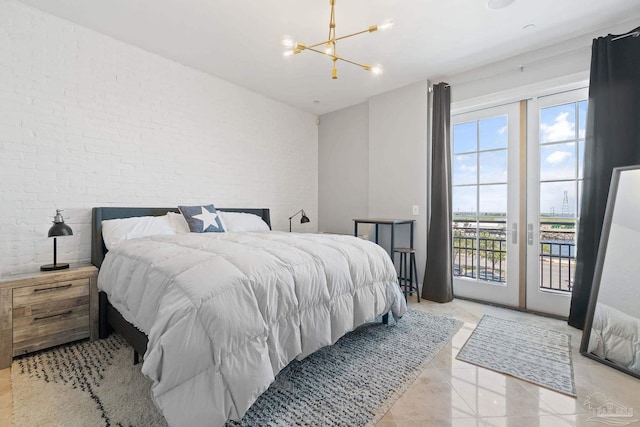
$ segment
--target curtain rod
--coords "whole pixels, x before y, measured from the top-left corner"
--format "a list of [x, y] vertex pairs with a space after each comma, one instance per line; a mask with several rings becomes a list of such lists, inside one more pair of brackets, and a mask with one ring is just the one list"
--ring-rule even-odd
[[[433, 84], [428, 87], [428, 91], [430, 94], [433, 90], [433, 87], [436, 85], [434, 85]], [[449, 88], [450, 86], [450, 84], [446, 84], [445, 87], [445, 88]], [[442, 81], [441, 83], [443, 83]]]
[[635, 37], [636, 37], [640, 36], [640, 31], [638, 30], [634, 30], [634, 31], [612, 38], [612, 41], [614, 41], [625, 38], [630, 36]]

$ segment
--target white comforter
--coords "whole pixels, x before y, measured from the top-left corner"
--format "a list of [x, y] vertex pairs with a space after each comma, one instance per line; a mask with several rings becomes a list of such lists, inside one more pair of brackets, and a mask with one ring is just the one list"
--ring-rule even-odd
[[607, 359], [622, 366], [636, 371], [640, 371], [640, 318], [634, 317], [605, 304], [598, 302], [596, 305], [588, 347], [588, 351], [602, 358]]
[[142, 371], [153, 380], [152, 392], [154, 400], [171, 426], [221, 426], [229, 419], [239, 420], [260, 394], [266, 390], [279, 371], [295, 358], [303, 358], [322, 347], [333, 343], [346, 333], [379, 315], [391, 311], [397, 319], [406, 312], [406, 304], [397, 284], [396, 272], [387, 253], [374, 243], [349, 236], [269, 232], [265, 233], [213, 233], [160, 236], [129, 240], [107, 254], [99, 273], [98, 286], [125, 318], [150, 337]]

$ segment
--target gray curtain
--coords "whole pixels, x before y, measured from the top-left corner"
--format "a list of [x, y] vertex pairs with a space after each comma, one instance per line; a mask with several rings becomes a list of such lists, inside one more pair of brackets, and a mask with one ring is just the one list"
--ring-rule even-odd
[[452, 278], [452, 235], [451, 212], [452, 208], [450, 126], [450, 117], [451, 91], [448, 83], [440, 83], [433, 86], [433, 109], [431, 159], [431, 168], [430, 217], [427, 238], [427, 258], [422, 293], [423, 298], [438, 302], [448, 302], [453, 299]]
[[592, 47], [587, 124], [585, 143], [583, 193], [578, 231], [576, 259], [576, 270], [572, 294], [569, 324], [578, 328], [583, 328], [591, 290], [594, 271], [613, 167], [640, 164], [640, 37], [608, 35], [594, 40]]

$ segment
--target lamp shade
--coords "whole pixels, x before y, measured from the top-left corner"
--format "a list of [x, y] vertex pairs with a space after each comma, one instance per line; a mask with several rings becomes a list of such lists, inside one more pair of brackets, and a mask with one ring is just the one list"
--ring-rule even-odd
[[56, 216], [54, 217], [54, 221], [48, 232], [48, 237], [70, 236], [73, 235], [72, 229], [68, 225], [64, 223], [64, 220], [60, 212], [60, 210], [56, 210]]
[[310, 221], [310, 220], [306, 215], [304, 211], [302, 211], [302, 214], [300, 222], [303, 223], [309, 223]]
[[72, 229], [67, 225], [63, 222], [59, 223], [54, 223], [54, 225], [49, 229], [48, 233], [48, 237], [70, 236], [73, 235]]

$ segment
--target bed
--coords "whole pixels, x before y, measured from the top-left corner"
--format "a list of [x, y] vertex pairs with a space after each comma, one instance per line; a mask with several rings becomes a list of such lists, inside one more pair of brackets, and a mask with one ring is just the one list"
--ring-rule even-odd
[[[154, 236], [132, 239], [107, 252], [102, 233], [102, 220], [165, 215], [177, 208], [107, 208], [93, 208], [92, 231], [92, 261], [100, 270], [98, 284], [100, 291], [100, 336], [105, 338], [112, 329], [121, 334], [138, 354], [145, 354], [141, 371], [153, 381], [152, 397], [171, 426], [224, 425], [227, 420], [239, 420], [259, 395], [266, 390], [279, 371], [295, 358], [301, 359], [322, 347], [333, 343], [346, 333], [378, 316], [391, 314], [398, 320], [406, 311], [406, 303], [398, 285], [395, 269], [385, 251], [374, 243], [350, 236], [280, 232], [242, 233], [194, 233]], [[258, 216], [270, 227], [269, 209], [218, 209], [223, 212], [250, 213]]]

